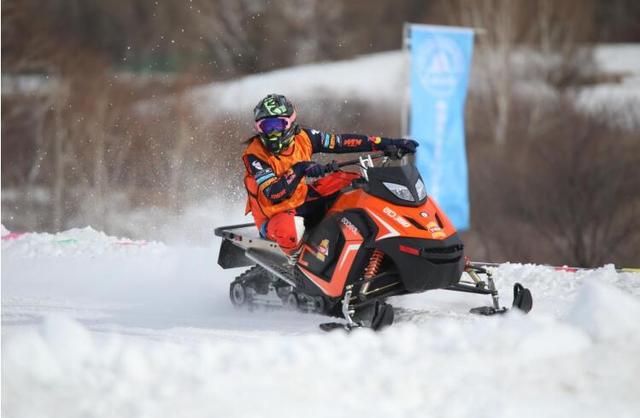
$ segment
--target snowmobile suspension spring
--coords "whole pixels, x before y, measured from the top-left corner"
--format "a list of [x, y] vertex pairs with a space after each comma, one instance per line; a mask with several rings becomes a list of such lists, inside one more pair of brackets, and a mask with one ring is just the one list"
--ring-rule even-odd
[[378, 272], [381, 266], [383, 260], [384, 254], [379, 250], [375, 250], [372, 254], [369, 262], [364, 272], [364, 280], [368, 280], [375, 276]]

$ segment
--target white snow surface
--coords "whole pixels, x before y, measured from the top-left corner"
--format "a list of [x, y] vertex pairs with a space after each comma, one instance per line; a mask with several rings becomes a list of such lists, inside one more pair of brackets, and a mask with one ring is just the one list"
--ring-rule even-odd
[[252, 109], [261, 98], [270, 93], [285, 94], [298, 102], [306, 99], [339, 98], [346, 100], [358, 99], [373, 102], [385, 103], [389, 106], [399, 106], [408, 82], [408, 76], [405, 72], [408, 62], [408, 55], [399, 50], [366, 55], [352, 59], [335, 62], [302, 65], [239, 78], [231, 81], [213, 83], [193, 89], [190, 95], [192, 101], [197, 104], [197, 110], [206, 121], [213, 114], [224, 112], [236, 112], [240, 109]]
[[[401, 109], [409, 97], [408, 87], [410, 58], [407, 52], [398, 50], [366, 55], [343, 61], [308, 64], [245, 76], [234, 80], [213, 83], [197, 87], [190, 91], [189, 96], [202, 119], [208, 120], [214, 115], [225, 116], [237, 113], [239, 109], [252, 109], [261, 98], [270, 93], [280, 93], [289, 96], [298, 104], [312, 99], [317, 102], [322, 99], [359, 100], [372, 104], [383, 104], [387, 108]], [[605, 113], [614, 124], [635, 129], [640, 123], [640, 44], [598, 44], [593, 47], [594, 61], [601, 73], [621, 76], [620, 81], [597, 84], [580, 89], [575, 95], [576, 104], [587, 112]], [[511, 65], [516, 80], [515, 93], [525, 97], [535, 97], [541, 100], [554, 97], [559, 93], [547, 81], [548, 67], [561, 58], [557, 56], [544, 56], [525, 48], [515, 51]], [[495, 73], [474, 63], [471, 73], [469, 90], [484, 91], [491, 88]], [[318, 107], [306, 111], [322, 112]], [[489, 59], [492, 64], [498, 61]]]
[[599, 68], [605, 73], [620, 76], [619, 82], [613, 82], [601, 83], [584, 89], [577, 94], [576, 101], [579, 106], [589, 112], [602, 116], [606, 120], [615, 125], [632, 130], [640, 129], [640, 44], [605, 44], [594, 49], [594, 58]]
[[528, 316], [514, 311], [504, 316], [476, 317], [468, 314], [468, 308], [489, 303], [486, 297], [437, 291], [393, 299], [394, 306], [404, 307], [393, 326], [379, 333], [365, 331], [322, 333], [317, 326], [328, 318], [285, 311], [246, 311], [234, 309], [228, 301], [228, 284], [241, 270], [222, 271], [216, 264], [218, 241], [205, 248], [179, 247], [120, 239], [86, 228], [53, 235], [32, 233], [2, 240], [2, 417], [355, 417], [637, 417], [640, 410], [640, 324], [640, 273], [617, 273], [611, 265], [594, 270], [571, 273], [534, 265], [504, 264], [493, 270], [505, 305], [510, 303], [512, 283], [519, 281], [534, 292], [534, 308]]

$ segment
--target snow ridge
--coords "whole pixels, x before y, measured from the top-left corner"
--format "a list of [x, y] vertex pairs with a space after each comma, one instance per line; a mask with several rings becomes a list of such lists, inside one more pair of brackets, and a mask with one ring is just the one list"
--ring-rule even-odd
[[[437, 291], [395, 299], [391, 303], [407, 312], [394, 326], [380, 333], [362, 330], [324, 334], [316, 326], [327, 318], [290, 312], [257, 311], [247, 312], [233, 309], [227, 300], [228, 283], [239, 271], [221, 271], [216, 265], [214, 248], [171, 247], [158, 243], [120, 245], [124, 241], [87, 228], [58, 234], [27, 234], [2, 242], [2, 415], [8, 417], [36, 416], [95, 417], [149, 416], [320, 417], [332, 416], [489, 417], [633, 417], [640, 408], [636, 390], [640, 381], [640, 328], [636, 320], [640, 314], [640, 273], [617, 273], [613, 266], [571, 273], [533, 265], [503, 264], [493, 270], [504, 304], [509, 304], [511, 285], [518, 280], [534, 292], [534, 310], [527, 316], [514, 312], [491, 318], [469, 316], [468, 308], [490, 302], [474, 295]], [[65, 245], [56, 240], [77, 239]]]

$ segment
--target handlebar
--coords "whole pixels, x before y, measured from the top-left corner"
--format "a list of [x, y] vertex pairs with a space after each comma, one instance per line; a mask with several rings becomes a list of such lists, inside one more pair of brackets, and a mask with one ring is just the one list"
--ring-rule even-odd
[[[393, 146], [389, 146], [385, 148], [384, 152], [369, 154], [367, 155], [372, 159], [377, 159], [386, 157], [395, 160], [399, 160], [403, 158], [408, 153], [400, 148]], [[360, 159], [355, 159], [342, 162], [333, 161], [323, 166], [323, 170], [325, 174], [337, 171], [339, 171], [340, 168], [352, 165], [360, 165], [361, 161]]]

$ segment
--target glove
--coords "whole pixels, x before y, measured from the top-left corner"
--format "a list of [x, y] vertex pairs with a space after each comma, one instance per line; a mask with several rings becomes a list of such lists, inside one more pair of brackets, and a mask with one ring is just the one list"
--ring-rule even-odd
[[405, 152], [406, 153], [411, 153], [411, 154], [416, 152], [416, 148], [420, 145], [419, 144], [418, 142], [412, 139], [393, 139], [391, 145], [392, 145]]
[[306, 165], [306, 167], [304, 173], [307, 177], [322, 177], [325, 173], [324, 167], [322, 165], [312, 161], [308, 161]]
[[334, 160], [332, 161], [323, 167], [325, 173], [335, 172], [340, 171], [339, 163], [336, 161]]

